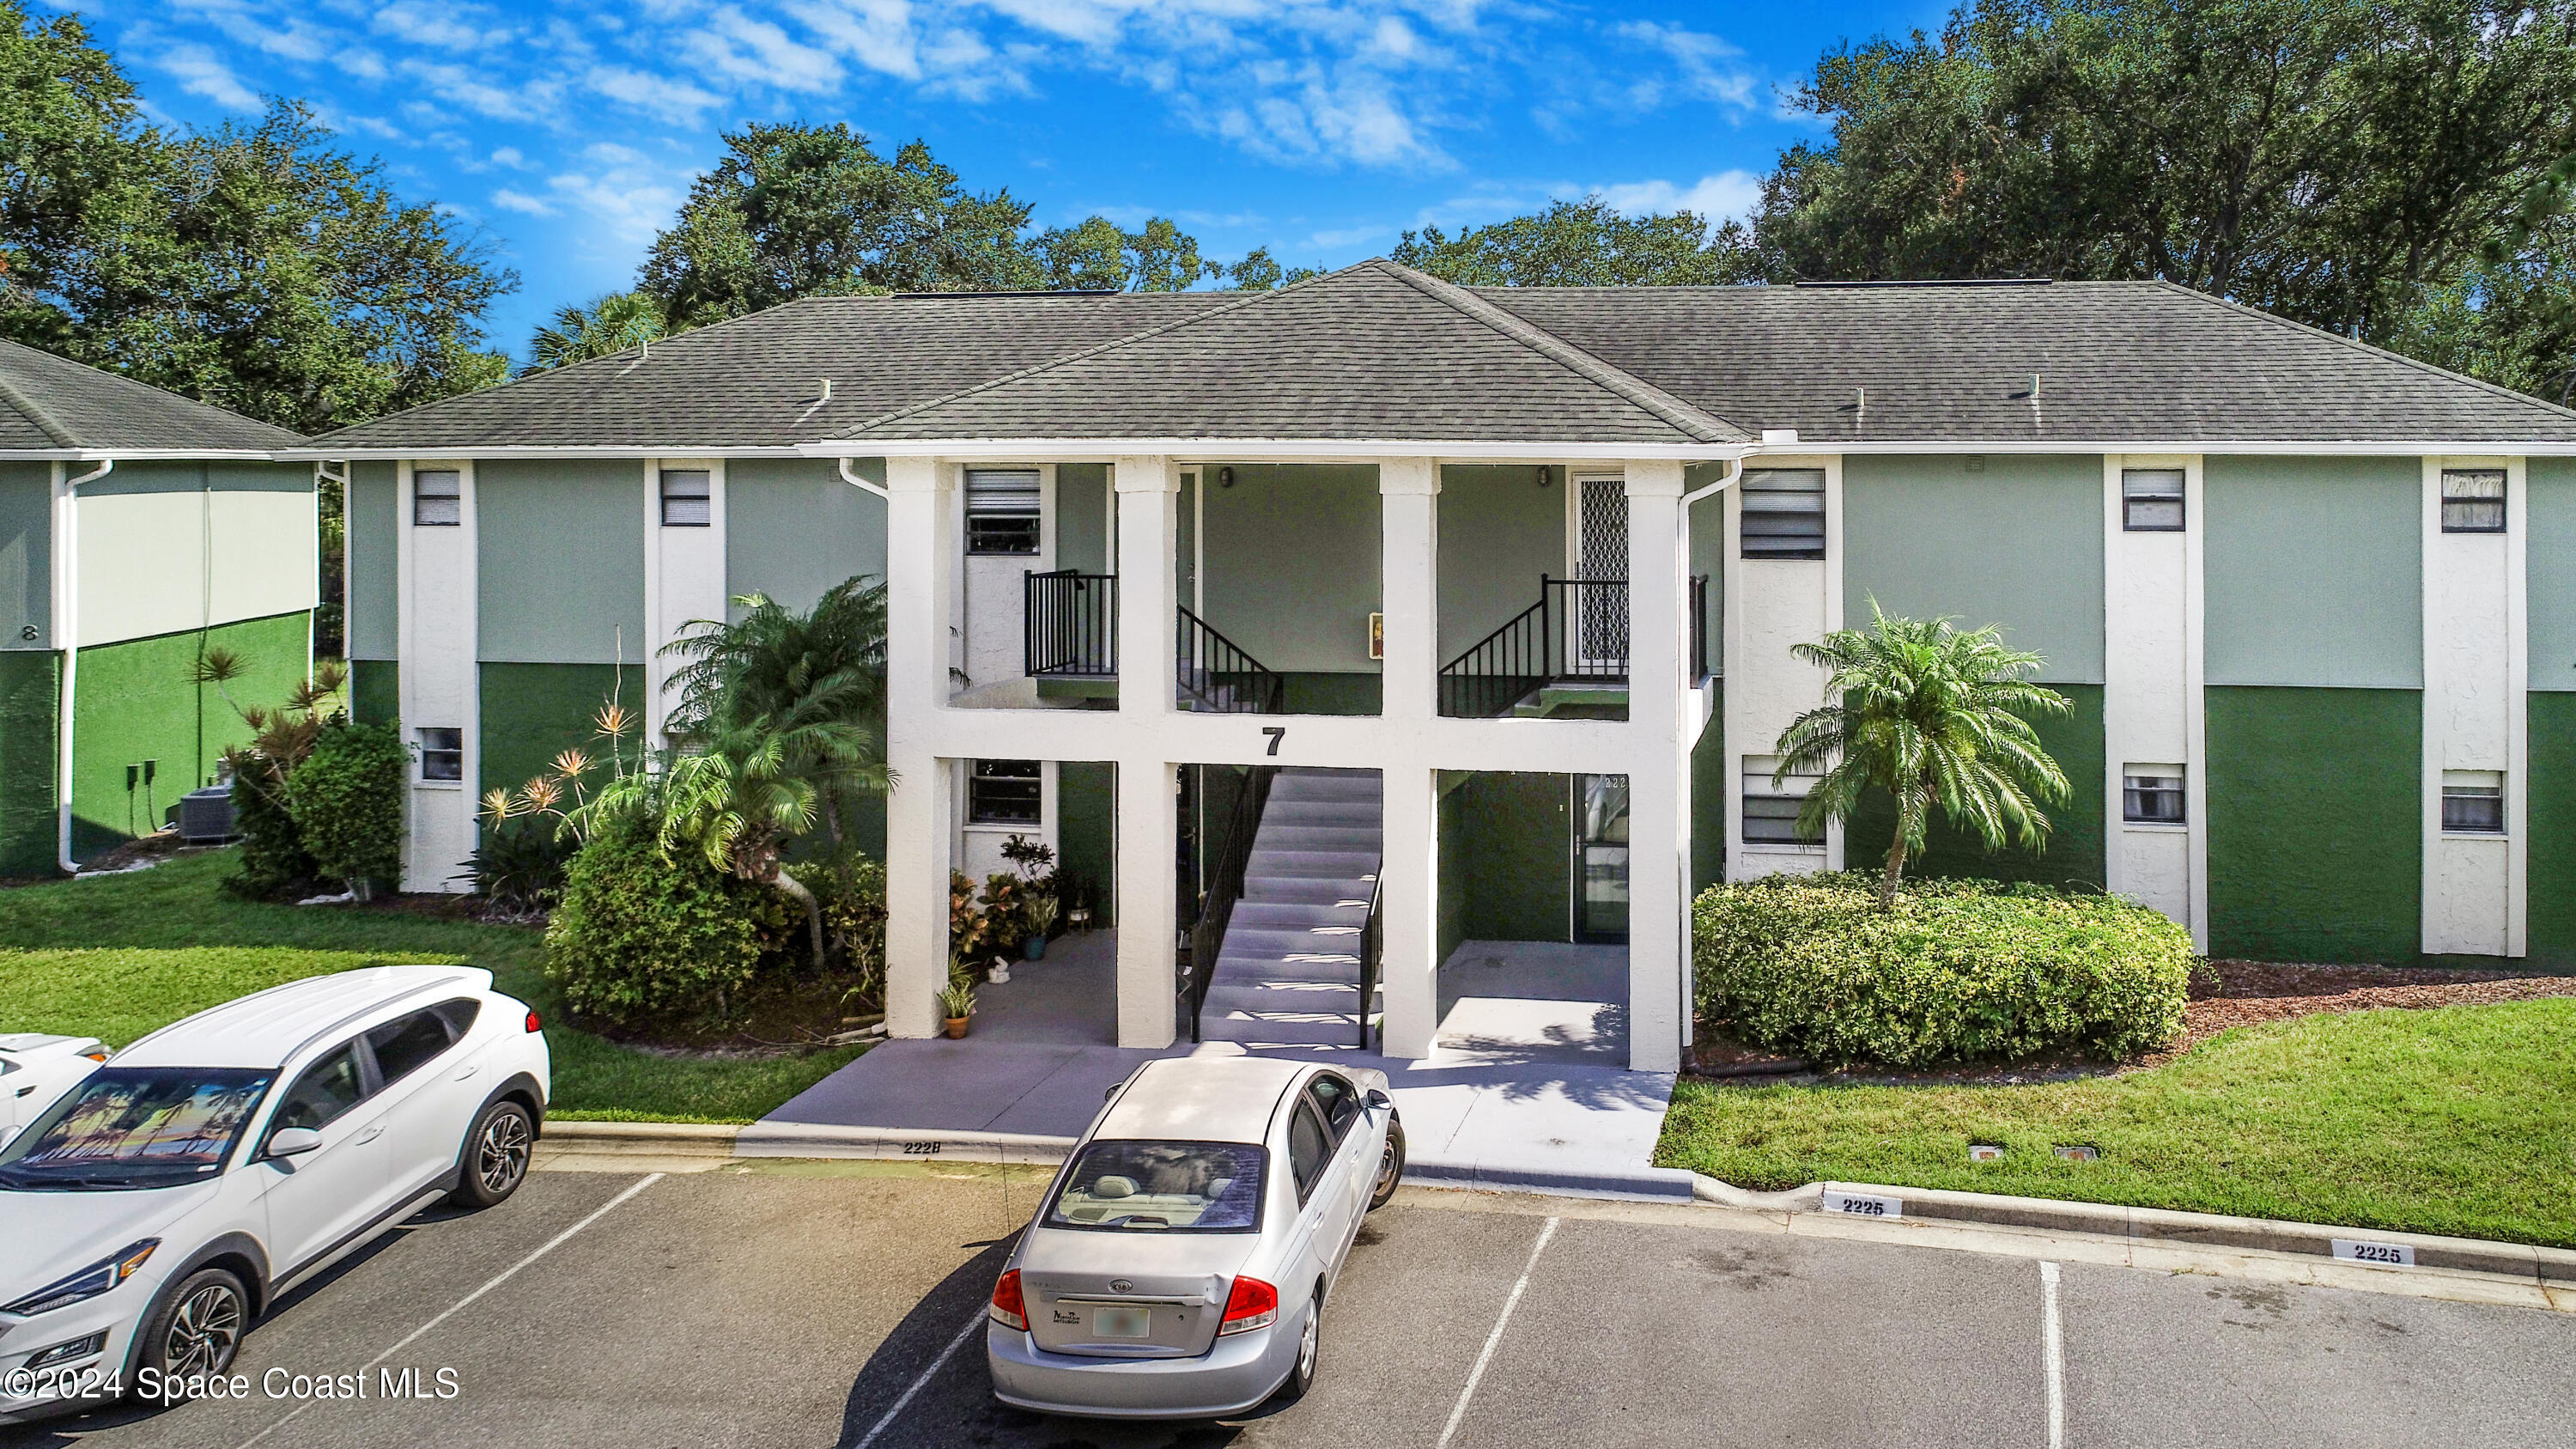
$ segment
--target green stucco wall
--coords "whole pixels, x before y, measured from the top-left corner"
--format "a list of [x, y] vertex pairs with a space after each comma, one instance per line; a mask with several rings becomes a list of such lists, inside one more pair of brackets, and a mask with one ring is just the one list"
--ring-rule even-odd
[[2526, 560], [2530, 689], [2538, 691], [2576, 691], [2576, 458], [2535, 458], [2528, 460]]
[[[884, 577], [886, 571], [885, 500], [841, 480], [831, 459], [731, 459], [726, 466], [726, 584], [728, 599], [757, 591], [796, 611], [809, 610], [825, 591], [856, 575]], [[879, 458], [856, 460], [853, 471], [882, 485], [885, 467]]]
[[[73, 737], [73, 846], [75, 858], [85, 860], [132, 836], [157, 829], [180, 795], [212, 781], [221, 750], [250, 737], [232, 705], [275, 707], [307, 676], [310, 613], [295, 613], [83, 649], [78, 658]], [[190, 685], [186, 677], [203, 646], [230, 649], [242, 662], [242, 674], [222, 687]], [[128, 791], [127, 766], [155, 761], [155, 777], [148, 790], [139, 782]]]
[[2212, 956], [2292, 961], [2409, 962], [2421, 949], [2421, 695], [2418, 691], [2215, 687], [2205, 692], [2209, 781], [2208, 862]]
[[1283, 672], [1376, 673], [1379, 665], [1368, 657], [1369, 614], [1379, 608], [1380, 503], [1374, 466], [1234, 464], [1235, 486], [1219, 486], [1217, 466], [1204, 469], [1204, 619], [1267, 667]]
[[1999, 623], [2009, 646], [2041, 653], [2047, 682], [2099, 684], [2105, 676], [2102, 460], [2096, 455], [1895, 456], [1854, 455], [1844, 462], [1841, 520], [1845, 623], [1866, 628], [1872, 597], [1892, 617], [1954, 616], [1963, 630]]
[[2527, 802], [2527, 950], [2532, 960], [2565, 969], [2576, 969], [2576, 693], [2557, 691], [2529, 695], [2529, 782]]
[[1445, 964], [1465, 937], [1470, 876], [1465, 833], [1465, 810], [1461, 790], [1473, 776], [1470, 772], [1439, 771], [1435, 821], [1437, 862], [1435, 933], [1435, 963]]
[[489, 662], [562, 663], [640, 664], [645, 652], [644, 469], [637, 460], [499, 460], [477, 463], [474, 490], [478, 608], [478, 659]]
[[[516, 789], [548, 769], [555, 756], [567, 748], [581, 748], [605, 767], [605, 743], [597, 738], [594, 718], [602, 703], [615, 694], [630, 710], [641, 709], [642, 671], [632, 664], [622, 671], [610, 664], [485, 662], [479, 668], [480, 750], [478, 796], [495, 788]], [[639, 741], [632, 732], [624, 743], [631, 759]]]
[[2205, 674], [2207, 684], [2400, 689], [2422, 688], [2422, 465], [2414, 458], [2211, 457], [2205, 460], [2204, 542]]
[[1078, 891], [1088, 891], [1096, 926], [1114, 925], [1116, 787], [1115, 766], [1109, 762], [1065, 762], [1059, 765], [1058, 804], [1059, 868]]
[[1373, 716], [1382, 713], [1383, 676], [1373, 673], [1339, 673], [1293, 672], [1283, 674], [1283, 690], [1288, 714]]
[[0, 876], [47, 876], [56, 870], [56, 757], [59, 689], [59, 656], [51, 652], [20, 651], [0, 652]]
[[1564, 577], [1567, 572], [1565, 469], [1518, 464], [1445, 466], [1441, 471], [1441, 492], [1438, 498], [1438, 663], [1446, 664], [1539, 600], [1541, 575]]
[[348, 692], [352, 719], [359, 723], [382, 724], [398, 722], [400, 709], [399, 664], [394, 660], [360, 658], [349, 661], [350, 679]]
[[352, 463], [346, 498], [346, 573], [348, 593], [347, 645], [349, 659], [394, 660], [399, 654], [399, 500], [395, 463], [387, 461]]
[[1459, 852], [1464, 862], [1463, 915], [1457, 926], [1462, 939], [1556, 941], [1570, 940], [1573, 882], [1570, 795], [1567, 777], [1556, 774], [1477, 772], [1454, 792], [1458, 810]]
[[1059, 464], [1056, 477], [1054, 562], [1057, 568], [1068, 568], [1087, 573], [1107, 573], [1110, 534], [1114, 519], [1114, 497], [1109, 487], [1108, 464]]
[[50, 465], [44, 463], [0, 462], [0, 651], [51, 651], [51, 570], [52, 490]]
[[1724, 861], [1728, 840], [1725, 810], [1727, 764], [1724, 744], [1722, 691], [1713, 684], [1711, 714], [1691, 752], [1691, 888], [1694, 894], [1724, 879]]
[[[1690, 572], [1708, 577], [1704, 667], [1712, 672], [1722, 672], [1724, 545], [1723, 516], [1724, 498], [1721, 493], [1702, 500], [1689, 509]], [[1685, 467], [1685, 489], [1692, 492], [1722, 480], [1726, 470], [1722, 465], [1698, 464]]]
[[[1975, 834], [1954, 829], [1936, 815], [1923, 856], [1912, 858], [1907, 870], [1930, 875], [2027, 881], [2100, 890], [2106, 881], [2104, 692], [2101, 686], [2060, 683], [2051, 686], [2071, 701], [2071, 715], [2034, 721], [2041, 743], [2070, 782], [2070, 793], [2066, 804], [2047, 808], [2053, 827], [2047, 848], [2036, 853], [2013, 846], [1990, 852]], [[1846, 829], [1845, 860], [1853, 868], [1881, 868], [1894, 833], [1894, 803], [1883, 791], [1869, 791]]]

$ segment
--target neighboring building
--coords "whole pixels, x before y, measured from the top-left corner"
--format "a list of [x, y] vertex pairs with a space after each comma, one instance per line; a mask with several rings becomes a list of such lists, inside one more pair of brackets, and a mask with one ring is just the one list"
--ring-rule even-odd
[[204, 647], [225, 647], [241, 658], [246, 674], [225, 688], [239, 703], [276, 705], [311, 668], [311, 622], [319, 591], [314, 468], [276, 460], [300, 435], [13, 343], [0, 342], [0, 876], [51, 873], [161, 826], [181, 794], [214, 782], [220, 751], [248, 735], [219, 689], [190, 683], [189, 671]]
[[1687, 1036], [1686, 897], [1703, 882], [1875, 859], [1891, 826], [1869, 815], [1818, 844], [1793, 838], [1796, 791], [1772, 786], [1771, 743], [1821, 685], [1789, 646], [1885, 610], [2003, 625], [2077, 708], [2041, 731], [2078, 790], [2038, 858], [1937, 837], [1924, 867], [2108, 887], [2167, 911], [2215, 955], [2383, 962], [2430, 954], [2576, 959], [2576, 414], [2179, 288], [2121, 283], [1465, 290], [1379, 260], [1271, 294], [818, 298], [333, 434], [306, 456], [352, 459], [350, 633], [362, 707], [401, 720], [441, 764], [415, 786], [407, 885], [443, 889], [473, 841], [475, 792], [532, 775], [619, 683], [660, 721], [652, 647], [753, 589], [800, 605], [852, 573], [890, 577], [890, 950], [893, 1029], [926, 1034], [946, 960], [946, 871], [989, 869], [1009, 832], [1046, 837], [1132, 926], [1119, 937], [1121, 1042], [1171, 1040], [1171, 935], [1215, 869], [1248, 770], [1374, 771], [1375, 781], [1308, 773], [1262, 827], [1251, 871], [1283, 892], [1240, 934], [1333, 937], [1272, 979], [1220, 967], [1208, 1028], [1247, 1041], [1339, 1040], [1366, 1015], [1348, 958], [1382, 937], [1385, 1049], [1429, 1051], [1440, 963], [1459, 939], [1628, 939], [1631, 1062], [1669, 1070]]

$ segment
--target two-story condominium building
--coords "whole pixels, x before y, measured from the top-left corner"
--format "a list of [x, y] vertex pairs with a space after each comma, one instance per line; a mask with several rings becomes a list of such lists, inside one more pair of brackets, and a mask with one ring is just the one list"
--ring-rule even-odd
[[[314, 467], [277, 459], [300, 435], [11, 342], [0, 341], [0, 875], [37, 875], [71, 869], [129, 838], [158, 830], [181, 795], [215, 781], [221, 752], [249, 734], [228, 701], [274, 706], [308, 673], [319, 584]], [[224, 688], [191, 682], [191, 668], [208, 648], [232, 653], [243, 672]]]
[[[889, 1019], [897, 1034], [929, 1034], [948, 963], [948, 871], [990, 871], [1009, 833], [1046, 838], [1117, 923], [1119, 1043], [1157, 1047], [1194, 1031], [1256, 1045], [1375, 1041], [1392, 1056], [1428, 1054], [1459, 940], [1625, 940], [1630, 1064], [1672, 1069], [1690, 1033], [1687, 900], [1705, 882], [1874, 861], [1891, 825], [1872, 812], [1814, 842], [1793, 831], [1800, 782], [1774, 782], [1774, 742], [1823, 682], [1790, 646], [1884, 611], [2002, 626], [2076, 708], [2042, 735], [2077, 788], [2044, 854], [1996, 853], [1941, 835], [1926, 866], [2112, 889], [2169, 912], [2212, 954], [2338, 961], [2576, 954], [2576, 414], [2182, 289], [2152, 284], [1814, 285], [1699, 289], [1465, 289], [1377, 260], [1271, 294], [820, 297], [357, 428], [314, 445], [352, 463], [350, 628], [361, 702], [419, 737], [407, 884], [442, 889], [474, 842], [476, 792], [532, 775], [613, 689], [663, 718], [654, 646], [753, 590], [799, 605], [857, 573], [890, 582]], [[1175, 941], [1209, 916], [1192, 978], [1175, 1010]]]

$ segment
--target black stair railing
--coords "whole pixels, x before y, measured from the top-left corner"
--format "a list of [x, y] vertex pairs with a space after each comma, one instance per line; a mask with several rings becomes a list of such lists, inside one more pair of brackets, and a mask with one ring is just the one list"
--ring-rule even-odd
[[1190, 930], [1187, 969], [1180, 986], [1193, 1044], [1202, 1040], [1200, 1018], [1232, 914], [1244, 888], [1246, 871], [1277, 767], [1255, 766], [1246, 779], [1228, 819], [1216, 876], [1206, 890], [1198, 919]]
[[1179, 694], [1195, 708], [1217, 712], [1264, 714], [1284, 713], [1284, 679], [1183, 606], [1176, 609], [1176, 680]]
[[1481, 718], [1507, 714], [1515, 703], [1548, 681], [1550, 651], [1549, 604], [1543, 590], [1541, 599], [1456, 658], [1440, 671], [1438, 687], [1440, 713], [1446, 717]]
[[1382, 959], [1381, 880], [1373, 880], [1366, 919], [1362, 934], [1359, 967], [1358, 1046], [1365, 1051], [1370, 1045], [1370, 1017], [1374, 1007]]
[[1065, 570], [1025, 574], [1025, 673], [1034, 677], [1116, 678], [1117, 576]]
[[1542, 591], [1553, 617], [1556, 649], [1553, 680], [1611, 682], [1626, 680], [1630, 653], [1629, 587], [1626, 579], [1553, 579], [1542, 577]]
[[[1562, 579], [1541, 575], [1539, 601], [1444, 666], [1439, 675], [1439, 706], [1444, 717], [1500, 717], [1539, 688], [1556, 683], [1623, 684], [1630, 671], [1631, 629], [1629, 587], [1626, 579]], [[1708, 575], [1694, 575], [1689, 579], [1687, 669], [1694, 684], [1708, 676], [1707, 647]]]

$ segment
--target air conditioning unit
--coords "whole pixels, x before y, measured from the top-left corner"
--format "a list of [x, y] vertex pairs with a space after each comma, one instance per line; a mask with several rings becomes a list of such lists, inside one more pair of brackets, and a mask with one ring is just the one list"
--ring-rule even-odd
[[182, 839], [190, 843], [215, 843], [233, 838], [235, 814], [230, 785], [215, 785], [193, 791], [181, 797], [176, 808], [177, 826]]

